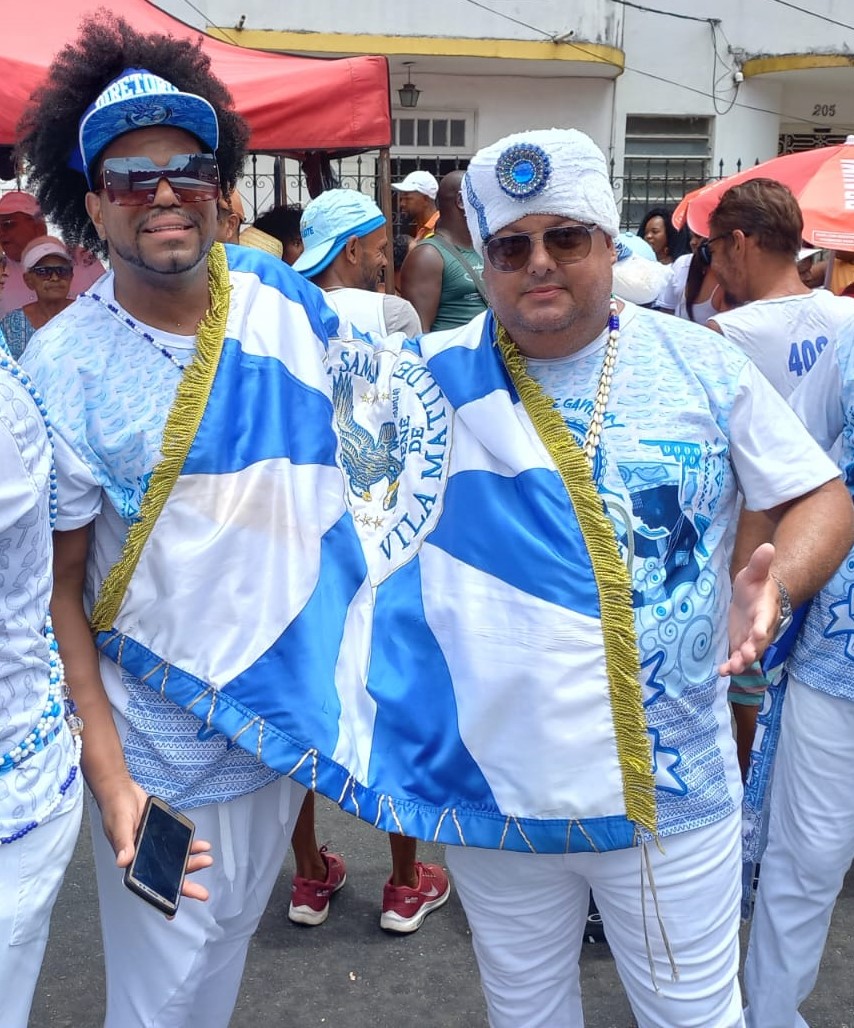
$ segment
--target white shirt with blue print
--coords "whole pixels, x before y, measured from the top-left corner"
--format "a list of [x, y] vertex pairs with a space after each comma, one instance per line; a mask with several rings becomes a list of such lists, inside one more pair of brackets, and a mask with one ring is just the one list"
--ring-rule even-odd
[[[7, 369], [0, 369], [0, 759], [24, 740], [37, 724], [47, 702], [49, 691], [49, 652], [44, 630], [52, 588], [52, 553], [49, 517], [49, 479], [52, 455], [44, 420], [26, 387]], [[75, 781], [62, 798], [58, 794], [70, 775], [74, 759], [74, 743], [64, 720], [45, 746], [0, 775], [0, 838], [15, 834], [54, 806], [53, 818], [65, 813], [79, 797], [80, 783]]]
[[[59, 493], [58, 531], [70, 531], [94, 522], [87, 573], [86, 601], [90, 608], [106, 575], [121, 553], [128, 528], [139, 515], [140, 505], [154, 467], [161, 459], [161, 441], [166, 420], [182, 374], [157, 347], [164, 347], [184, 365], [192, 359], [196, 338], [172, 335], [145, 325], [140, 327], [156, 339], [155, 347], [94, 299], [83, 297], [57, 316], [34, 337], [23, 360], [47, 403], [54, 429]], [[184, 809], [223, 801], [260, 789], [277, 775], [238, 746], [229, 746], [222, 735], [205, 736], [198, 718], [186, 712], [102, 656], [101, 675], [113, 709], [131, 776], [145, 789]], [[112, 274], [99, 283], [96, 292], [106, 302], [115, 303]]]
[[[737, 809], [741, 788], [726, 697], [726, 683], [716, 671], [728, 652], [727, 614], [730, 597], [730, 564], [740, 491], [749, 509], [767, 509], [797, 497], [837, 476], [836, 469], [809, 437], [788, 406], [740, 350], [701, 326], [627, 304], [622, 313], [617, 362], [600, 445], [594, 463], [594, 477], [631, 574], [646, 716], [652, 745], [661, 835], [668, 835], [713, 823]], [[589, 425], [604, 355], [605, 333], [579, 352], [564, 359], [528, 362], [529, 371], [555, 403], [576, 440], [581, 442]]]
[[[829, 582], [813, 600], [806, 619], [789, 659], [790, 672], [806, 684], [830, 695], [854, 701], [854, 549], [852, 549]], [[842, 327], [835, 345], [828, 347], [803, 384], [793, 393], [790, 403], [821, 447], [840, 455], [838, 461], [847, 488], [854, 496], [854, 318]], [[832, 526], [817, 526], [817, 531], [832, 530]]]
[[804, 293], [755, 301], [726, 312], [715, 313], [712, 319], [720, 328], [724, 336], [745, 352], [782, 396], [788, 397], [810, 371], [825, 347], [836, 339], [840, 327], [854, 312], [854, 299], [837, 296], [823, 288]]

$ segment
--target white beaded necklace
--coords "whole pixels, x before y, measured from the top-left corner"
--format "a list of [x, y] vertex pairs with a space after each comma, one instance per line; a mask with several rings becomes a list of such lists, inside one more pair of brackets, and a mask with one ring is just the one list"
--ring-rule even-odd
[[[49, 679], [47, 700], [36, 725], [21, 742], [0, 758], [0, 774], [13, 770], [27, 759], [47, 746], [61, 731], [63, 720], [67, 723], [74, 738], [75, 751], [70, 770], [51, 802], [38, 818], [31, 821], [9, 836], [0, 837], [0, 844], [9, 844], [18, 840], [48, 819], [59, 805], [77, 777], [80, 764], [83, 724], [70, 697], [50, 614], [45, 619], [44, 635], [49, 647]], [[53, 429], [44, 403], [31, 379], [17, 363], [0, 352], [0, 368], [19, 381], [32, 398], [44, 422], [51, 451], [51, 465], [49, 477], [49, 520], [51, 531], [55, 525], [58, 506], [57, 478], [53, 456]]]
[[616, 297], [611, 295], [609, 307], [608, 334], [602, 368], [594, 401], [594, 410], [582, 445], [582, 449], [592, 470], [600, 442], [603, 428], [605, 411], [607, 407], [617, 355], [617, 349], [620, 332], [620, 324]]

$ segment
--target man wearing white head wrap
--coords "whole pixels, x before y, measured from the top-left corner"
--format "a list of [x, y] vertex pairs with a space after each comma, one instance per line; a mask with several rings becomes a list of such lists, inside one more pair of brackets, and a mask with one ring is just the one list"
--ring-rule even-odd
[[[454, 677], [460, 731], [509, 816], [499, 842], [479, 841], [466, 826], [465, 802], [450, 796], [445, 801], [468, 845], [448, 847], [446, 855], [469, 920], [493, 1028], [578, 1028], [583, 1022], [577, 963], [591, 886], [639, 1028], [743, 1025], [737, 976], [740, 881], [740, 780], [727, 714], [725, 676], [755, 659], [774, 637], [783, 606], [778, 579], [797, 603], [817, 591], [854, 536], [850, 502], [837, 474], [774, 391], [735, 347], [711, 346], [703, 328], [613, 299], [611, 292], [619, 220], [603, 153], [580, 131], [551, 129], [512, 135], [479, 152], [470, 163], [462, 189], [473, 245], [484, 253], [484, 281], [491, 309], [461, 329], [422, 336], [418, 345], [431, 375], [457, 412], [442, 519], [478, 510], [475, 538], [438, 533], [419, 561], [420, 591]], [[752, 509], [771, 509], [778, 529], [730, 590], [731, 525], [740, 489]], [[548, 833], [557, 822], [566, 825], [562, 844]], [[525, 740], [514, 745], [512, 728], [522, 724]]]
[[577, 130], [550, 129], [522, 133], [504, 138], [478, 152], [469, 164], [464, 185], [467, 218], [474, 247], [479, 250], [488, 238], [518, 219], [530, 214], [559, 215], [599, 227], [607, 236], [616, 237], [619, 233], [619, 217], [608, 175], [604, 156], [589, 137]]

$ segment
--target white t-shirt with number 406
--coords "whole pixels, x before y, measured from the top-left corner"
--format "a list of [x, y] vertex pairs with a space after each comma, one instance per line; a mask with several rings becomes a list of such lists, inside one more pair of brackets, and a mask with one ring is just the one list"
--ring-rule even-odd
[[718, 325], [723, 335], [744, 351], [782, 396], [788, 397], [812, 367], [821, 352], [829, 342], [836, 340], [840, 326], [854, 314], [854, 299], [839, 297], [824, 289], [816, 289], [808, 293], [755, 301], [730, 311], [716, 314], [712, 321]]

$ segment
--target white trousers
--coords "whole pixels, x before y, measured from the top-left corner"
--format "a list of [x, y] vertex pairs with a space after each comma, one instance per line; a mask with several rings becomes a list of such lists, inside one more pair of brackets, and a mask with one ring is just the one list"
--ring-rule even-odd
[[[740, 1028], [743, 1024], [739, 985], [740, 817], [735, 813], [719, 824], [663, 839], [663, 854], [652, 844], [648, 848], [663, 925], [680, 975], [674, 983], [646, 874], [641, 890], [641, 848], [594, 854], [540, 855], [448, 847], [445, 855], [470, 924], [492, 1028], [583, 1028], [583, 1019], [578, 961], [588, 906], [588, 889], [592, 888], [620, 976], [640, 1028]], [[654, 966], [659, 992], [654, 988], [650, 960]]]
[[73, 854], [80, 827], [83, 799], [82, 776], [78, 773], [76, 780], [51, 818], [15, 842], [0, 846], [0, 1022], [4, 1028], [26, 1028], [33, 997], [48, 937], [51, 914], [67, 867]]
[[756, 1028], [802, 1028], [807, 1024], [797, 1011], [815, 985], [834, 906], [854, 854], [854, 702], [829, 696], [790, 677], [774, 774], [767, 848], [763, 857], [745, 970], [745, 988], [749, 1005], [748, 1023]]
[[210, 805], [186, 811], [196, 825], [196, 837], [210, 841], [215, 865], [192, 876], [211, 892], [207, 903], [182, 898], [176, 917], [171, 921], [124, 887], [112, 848], [105, 837], [95, 803], [91, 803], [93, 841], [98, 885], [106, 969], [107, 1012], [104, 1028], [227, 1028], [237, 997], [249, 943], [264, 911], [282, 865], [305, 790], [288, 778], [279, 778], [258, 791], [224, 804]]

